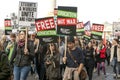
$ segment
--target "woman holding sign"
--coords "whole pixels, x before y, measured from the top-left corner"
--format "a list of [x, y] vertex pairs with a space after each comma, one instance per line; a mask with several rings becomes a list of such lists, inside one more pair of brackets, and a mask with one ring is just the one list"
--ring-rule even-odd
[[[34, 46], [32, 41], [28, 40], [27, 39], [27, 35], [24, 31], [20, 31], [19, 36], [19, 40], [17, 44], [17, 46], [14, 50], [14, 52], [11, 59], [10, 63], [12, 63], [15, 58], [14, 67], [13, 73], [14, 75], [14, 80], [26, 80], [29, 72], [31, 68], [31, 60], [33, 59], [34, 53], [34, 47], [31, 46]], [[27, 33], [27, 30], [26, 31]]]
[[58, 49], [54, 43], [51, 43], [48, 48], [48, 50], [46, 54], [45, 60], [46, 70], [46, 76], [48, 80], [59, 80], [60, 76], [60, 67], [59, 62], [60, 58], [59, 57], [59, 53]]

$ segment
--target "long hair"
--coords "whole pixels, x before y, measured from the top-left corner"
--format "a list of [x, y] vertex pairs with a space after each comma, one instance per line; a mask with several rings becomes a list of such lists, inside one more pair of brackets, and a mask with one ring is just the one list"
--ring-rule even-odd
[[[93, 48], [92, 42], [91, 41], [89, 42], [88, 43], [86, 47], [86, 49], [90, 49], [89, 50]], [[88, 44], [91, 43], [91, 46], [89, 48]]]
[[1, 42], [0, 43], [0, 51], [3, 51], [4, 49], [4, 48]]
[[[54, 50], [55, 55], [56, 53], [60, 53], [59, 52], [57, 45], [55, 43], [51, 43], [51, 46], [54, 46], [55, 49]], [[47, 53], [45, 54], [50, 54], [51, 53], [50, 46], [50, 44], [47, 48]]]

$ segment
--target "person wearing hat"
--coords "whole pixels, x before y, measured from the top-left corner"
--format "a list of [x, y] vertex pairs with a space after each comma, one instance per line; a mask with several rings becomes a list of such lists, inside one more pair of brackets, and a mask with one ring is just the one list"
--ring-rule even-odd
[[[63, 80], [72, 80], [70, 79], [76, 80], [80, 80], [79, 75], [80, 74], [82, 69], [83, 69], [83, 65], [84, 61], [83, 53], [81, 49], [75, 46], [75, 42], [74, 37], [68, 37], [67, 40], [67, 47], [66, 58], [64, 55], [63, 60], [63, 62], [66, 63], [66, 68], [64, 73]], [[73, 74], [74, 71], [74, 76]]]
[[[114, 72], [114, 78], [118, 77], [117, 78], [120, 78], [120, 46], [118, 42], [119, 42], [118, 39], [113, 39], [113, 41], [112, 40], [111, 55], [110, 55], [110, 62], [112, 62], [113, 63], [113, 72]], [[116, 69], [116, 67], [119, 69]], [[118, 70], [118, 71], [117, 71]], [[117, 73], [118, 72], [118, 73]]]

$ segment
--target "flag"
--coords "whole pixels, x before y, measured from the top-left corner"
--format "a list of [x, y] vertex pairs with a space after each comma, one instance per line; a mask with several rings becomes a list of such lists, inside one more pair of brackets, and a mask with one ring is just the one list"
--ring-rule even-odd
[[90, 21], [87, 21], [84, 25], [84, 30], [90, 31], [91, 29]]
[[90, 37], [91, 35], [91, 28], [90, 21], [87, 21], [84, 25], [85, 36], [86, 35]]

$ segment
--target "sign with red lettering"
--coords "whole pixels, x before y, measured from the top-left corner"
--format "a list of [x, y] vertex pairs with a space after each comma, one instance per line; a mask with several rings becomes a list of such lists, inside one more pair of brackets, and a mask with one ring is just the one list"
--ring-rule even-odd
[[57, 24], [62, 26], [63, 25], [67, 25], [65, 26], [70, 25], [76, 25], [77, 21], [76, 18], [58, 18], [57, 23]]
[[37, 36], [38, 36], [41, 42], [41, 43], [45, 44], [43, 43], [48, 43], [57, 41], [56, 28], [54, 22], [54, 18], [52, 17], [45, 17], [47, 18], [43, 18], [35, 19], [35, 23], [37, 32]]
[[5, 35], [10, 35], [11, 31], [12, 32], [11, 19], [5, 19], [4, 21], [5, 31]]
[[102, 37], [104, 29], [104, 25], [102, 24], [97, 24], [93, 23], [92, 28], [91, 38], [93, 39], [100, 40], [102, 39]]
[[76, 35], [76, 31], [77, 17], [77, 7], [73, 7], [63, 6], [58, 6], [57, 19], [57, 34], [62, 35]]
[[37, 31], [43, 31], [48, 30], [55, 29], [54, 19], [52, 18], [45, 18], [43, 19], [37, 19], [35, 22]]
[[83, 22], [78, 22], [76, 28], [76, 35], [81, 36], [85, 35], [84, 34], [84, 26]]

